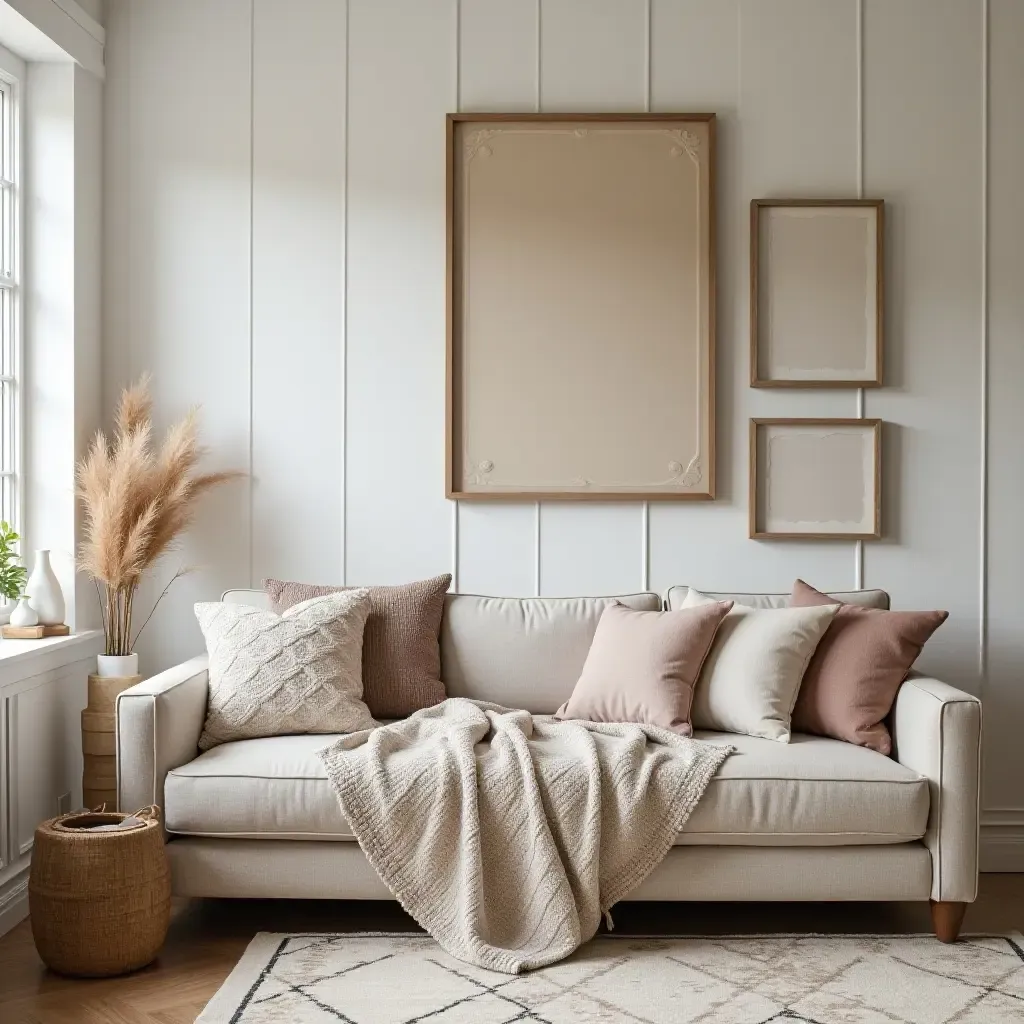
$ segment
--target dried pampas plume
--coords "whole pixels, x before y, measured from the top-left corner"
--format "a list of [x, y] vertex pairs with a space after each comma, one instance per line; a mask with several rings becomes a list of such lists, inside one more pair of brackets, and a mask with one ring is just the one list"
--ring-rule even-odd
[[[78, 495], [84, 510], [84, 540], [79, 553], [79, 566], [95, 581], [99, 595], [108, 655], [128, 655], [149, 619], [134, 634], [132, 627], [135, 595], [142, 577], [177, 541], [193, 519], [198, 497], [218, 484], [243, 475], [238, 472], [196, 473], [205, 450], [198, 442], [198, 417], [195, 409], [169, 429], [160, 447], [154, 447], [149, 375], [123, 391], [115, 415], [113, 436], [98, 432], [77, 470]], [[179, 570], [158, 598], [158, 604], [176, 578], [188, 570]]]

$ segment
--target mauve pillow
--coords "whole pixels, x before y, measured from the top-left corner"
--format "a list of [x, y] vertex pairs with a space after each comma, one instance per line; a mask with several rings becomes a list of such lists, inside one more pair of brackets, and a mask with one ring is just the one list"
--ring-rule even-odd
[[696, 681], [719, 625], [734, 604], [730, 601], [679, 611], [637, 611], [616, 603], [607, 607], [600, 618], [583, 670], [568, 701], [556, 711], [555, 718], [611, 723], [638, 723], [663, 727], [684, 735], [691, 735], [690, 710]]
[[[369, 609], [363, 640], [362, 674], [363, 680], [363, 698], [375, 719], [399, 718], [442, 702], [447, 696], [440, 675], [439, 635], [445, 595], [451, 583], [451, 574], [446, 574], [430, 579], [397, 586], [373, 586], [367, 588]], [[276, 612], [283, 614], [286, 609], [308, 599], [351, 589], [266, 579], [262, 582]]]
[[[884, 720], [888, 716], [900, 687], [927, 640], [949, 615], [947, 611], [887, 611], [842, 604], [817, 648], [804, 675], [791, 723], [795, 731], [824, 735], [874, 749], [888, 756], [893, 744]], [[791, 606], [802, 607], [834, 603], [834, 599], [797, 579], [791, 597]]]

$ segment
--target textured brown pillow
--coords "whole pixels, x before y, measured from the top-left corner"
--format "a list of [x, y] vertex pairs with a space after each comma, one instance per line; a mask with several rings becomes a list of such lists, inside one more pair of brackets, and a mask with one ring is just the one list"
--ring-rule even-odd
[[[440, 652], [438, 638], [443, 613], [444, 597], [451, 583], [451, 574], [403, 585], [369, 587], [369, 610], [363, 640], [363, 699], [375, 718], [398, 718], [437, 704], [446, 699], [445, 687], [440, 680]], [[265, 579], [263, 585], [278, 615], [301, 601], [351, 588], [324, 586]]]
[[632, 610], [616, 603], [606, 608], [600, 619], [582, 673], [568, 701], [554, 715], [560, 719], [581, 719], [596, 722], [631, 722], [659, 726], [684, 735], [691, 735], [690, 711], [695, 684], [719, 625], [732, 608], [733, 602], [709, 603], [696, 609], [660, 612]]
[[[927, 640], [949, 615], [946, 611], [901, 612], [866, 608], [843, 604], [820, 642], [804, 675], [792, 719], [793, 730], [828, 736], [890, 754], [892, 748], [891, 737], [884, 721], [891, 709], [899, 688]], [[834, 599], [797, 579], [791, 597], [791, 606], [802, 607], [835, 603]]]

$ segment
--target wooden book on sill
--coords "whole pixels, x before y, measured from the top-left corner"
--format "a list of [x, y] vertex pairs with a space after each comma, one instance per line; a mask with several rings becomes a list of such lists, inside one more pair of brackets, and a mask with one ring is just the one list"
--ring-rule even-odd
[[0, 628], [0, 634], [5, 639], [39, 639], [49, 637], [66, 636], [70, 634], [70, 629], [65, 623], [55, 625], [18, 626], [4, 625]]

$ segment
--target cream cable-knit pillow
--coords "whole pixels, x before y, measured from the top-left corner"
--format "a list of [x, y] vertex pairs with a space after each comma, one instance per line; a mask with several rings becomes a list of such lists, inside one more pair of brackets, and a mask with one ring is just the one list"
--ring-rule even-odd
[[282, 616], [253, 607], [216, 602], [195, 604], [195, 611], [209, 651], [209, 688], [207, 718], [198, 746], [204, 750], [227, 741], [274, 735], [309, 733], [345, 733], [370, 728], [375, 724], [362, 697], [361, 663], [364, 627], [369, 609], [367, 589], [354, 589], [297, 603]]

